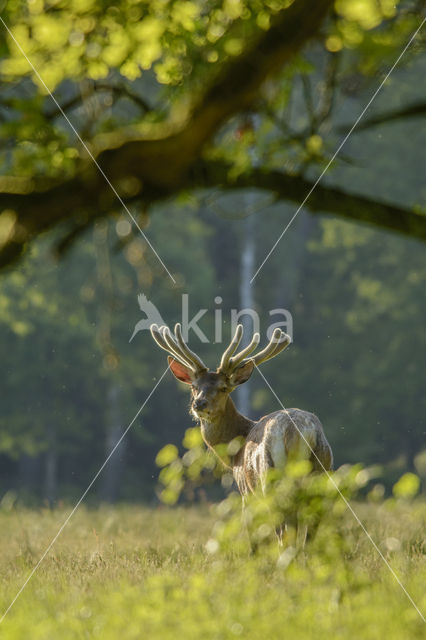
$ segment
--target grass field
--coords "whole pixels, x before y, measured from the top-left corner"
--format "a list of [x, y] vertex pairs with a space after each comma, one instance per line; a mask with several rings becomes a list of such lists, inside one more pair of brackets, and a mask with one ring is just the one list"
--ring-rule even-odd
[[[332, 531], [318, 532], [319, 542], [296, 557], [274, 544], [259, 554], [217, 550], [211, 538], [218, 511], [211, 507], [146, 508], [134, 506], [92, 509], [81, 507], [73, 517], [0, 626], [0, 636], [9, 639], [101, 638], [105, 639], [162, 638], [215, 639], [240, 637], [266, 640], [278, 638], [407, 639], [424, 638], [426, 629], [419, 615], [351, 515], [345, 511], [340, 525], [350, 546], [337, 552]], [[373, 537], [419, 608], [424, 612], [426, 604], [424, 547], [422, 543], [426, 506], [420, 499], [409, 504], [390, 501], [376, 505], [356, 504], [356, 508]], [[36, 511], [16, 508], [0, 511], [2, 611], [6, 609], [68, 514], [66, 509]]]

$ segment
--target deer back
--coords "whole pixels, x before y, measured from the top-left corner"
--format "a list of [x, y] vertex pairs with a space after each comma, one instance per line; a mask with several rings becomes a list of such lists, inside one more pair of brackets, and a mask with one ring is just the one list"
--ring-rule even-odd
[[244, 445], [233, 459], [233, 471], [234, 477], [240, 491], [243, 495], [254, 491], [259, 484], [263, 487], [266, 474], [270, 468], [284, 468], [288, 461], [304, 459], [311, 461], [313, 471], [331, 470], [333, 464], [333, 460], [331, 448], [325, 436], [320, 420], [312, 413], [298, 409], [290, 409], [275, 412], [264, 417], [254, 424], [247, 437]]

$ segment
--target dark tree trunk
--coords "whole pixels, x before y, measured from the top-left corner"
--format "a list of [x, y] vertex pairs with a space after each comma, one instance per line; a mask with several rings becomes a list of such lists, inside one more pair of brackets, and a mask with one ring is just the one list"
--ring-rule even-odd
[[418, 473], [415, 463], [415, 458], [419, 452], [419, 448], [417, 445], [416, 438], [411, 434], [407, 434], [406, 455], [406, 460], [407, 470], [413, 473]]
[[56, 500], [57, 494], [57, 466], [58, 461], [55, 432], [52, 427], [48, 427], [47, 440], [48, 438], [48, 448], [45, 455], [44, 478], [44, 489], [43, 487], [44, 498], [50, 507], [52, 508]]
[[[123, 439], [109, 460], [103, 472], [103, 478], [101, 486], [101, 500], [111, 503], [116, 501], [119, 495], [120, 481], [124, 464], [125, 452], [125, 443]], [[109, 388], [107, 396], [107, 405], [105, 451], [107, 457], [109, 455], [119, 440], [121, 436], [123, 428], [121, 419], [120, 400], [120, 391], [118, 385], [113, 382]]]

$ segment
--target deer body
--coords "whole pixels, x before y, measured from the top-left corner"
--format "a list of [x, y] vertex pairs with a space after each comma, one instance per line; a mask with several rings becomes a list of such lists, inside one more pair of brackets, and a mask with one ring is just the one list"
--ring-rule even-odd
[[216, 451], [217, 445], [228, 444], [238, 438], [241, 444], [229, 461], [241, 496], [254, 492], [259, 485], [264, 490], [266, 474], [270, 468], [284, 468], [289, 460], [307, 459], [311, 461], [313, 471], [326, 471], [332, 469], [333, 459], [331, 448], [325, 436], [320, 420], [312, 413], [298, 409], [280, 410], [253, 421], [238, 412], [230, 396], [234, 388], [248, 380], [255, 366], [277, 355], [290, 344], [290, 338], [277, 328], [267, 347], [254, 356], [246, 357], [257, 348], [260, 339], [259, 334], [255, 334], [250, 344], [234, 356], [243, 334], [242, 326], [238, 325], [234, 337], [222, 357], [220, 365], [216, 372], [209, 371], [202, 361], [183, 341], [180, 325], [176, 324], [174, 337], [167, 327], [150, 326], [153, 338], [161, 348], [169, 352], [169, 367], [177, 379], [191, 386], [192, 397], [191, 413], [199, 421], [203, 438], [208, 447]]
[[263, 488], [266, 475], [270, 468], [284, 468], [288, 460], [307, 459], [311, 461], [312, 469], [316, 471], [328, 470], [332, 468], [333, 459], [331, 448], [327, 441], [320, 421], [314, 414], [298, 409], [281, 410], [267, 415], [256, 421], [252, 421], [238, 412], [231, 398], [228, 398], [222, 415], [215, 416], [215, 419], [204, 419], [193, 412], [200, 421], [201, 431], [205, 443], [214, 450], [216, 444], [227, 444], [238, 437], [242, 439], [243, 444], [239, 451], [231, 458], [233, 476], [242, 496], [255, 491], [259, 485]]

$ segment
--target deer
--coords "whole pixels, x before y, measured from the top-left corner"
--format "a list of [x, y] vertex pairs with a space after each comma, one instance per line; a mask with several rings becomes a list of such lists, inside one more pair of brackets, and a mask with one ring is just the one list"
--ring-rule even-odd
[[[243, 500], [259, 488], [265, 492], [267, 474], [270, 469], [284, 469], [288, 461], [305, 459], [310, 461], [312, 472], [327, 472], [333, 469], [333, 455], [319, 418], [312, 413], [296, 408], [278, 410], [255, 421], [241, 414], [237, 409], [230, 395], [240, 385], [247, 382], [256, 367], [280, 354], [291, 342], [290, 337], [279, 328], [275, 329], [267, 346], [256, 354], [252, 355], [259, 345], [260, 335], [256, 332], [247, 346], [238, 351], [243, 335], [243, 326], [239, 323], [228, 346], [223, 353], [219, 366], [216, 371], [210, 371], [198, 355], [193, 352], [183, 340], [181, 326], [178, 322], [175, 327], [173, 335], [168, 327], [152, 324], [150, 328], [152, 336], [157, 345], [168, 353], [169, 368], [177, 380], [191, 386], [191, 401], [190, 412], [200, 426], [202, 437], [207, 447], [220, 457], [215, 447], [240, 440], [241, 445], [225, 464], [231, 467], [234, 479]], [[277, 531], [278, 539], [281, 545], [287, 526], [285, 522]], [[309, 533], [305, 530], [303, 545]]]

